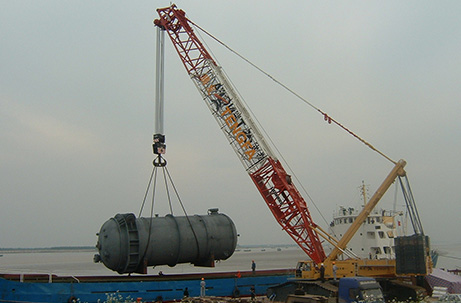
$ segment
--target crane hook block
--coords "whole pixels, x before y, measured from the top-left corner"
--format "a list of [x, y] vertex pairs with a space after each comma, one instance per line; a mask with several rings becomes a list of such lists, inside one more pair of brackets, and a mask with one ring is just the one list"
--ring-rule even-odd
[[159, 154], [157, 155], [165, 154], [166, 152], [165, 135], [159, 134], [155, 134], [153, 137], [153, 150], [154, 154]]

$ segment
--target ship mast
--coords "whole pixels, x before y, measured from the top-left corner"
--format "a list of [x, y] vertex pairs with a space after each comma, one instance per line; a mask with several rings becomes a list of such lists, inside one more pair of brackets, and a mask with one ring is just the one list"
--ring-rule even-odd
[[362, 205], [364, 208], [367, 203], [367, 197], [366, 186], [363, 180], [362, 181], [362, 186], [361, 184], [360, 189], [362, 194], [363, 200], [363, 205]]

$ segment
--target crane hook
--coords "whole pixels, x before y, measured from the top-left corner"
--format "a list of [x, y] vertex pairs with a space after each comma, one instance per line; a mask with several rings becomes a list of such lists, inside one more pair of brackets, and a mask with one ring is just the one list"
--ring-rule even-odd
[[153, 164], [156, 167], [165, 167], [167, 164], [166, 158], [165, 160], [161, 155], [158, 155], [158, 157], [154, 159]]

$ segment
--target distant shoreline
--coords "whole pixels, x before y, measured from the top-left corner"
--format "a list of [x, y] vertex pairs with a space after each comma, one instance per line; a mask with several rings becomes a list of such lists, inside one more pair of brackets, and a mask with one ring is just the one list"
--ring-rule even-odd
[[[26, 248], [0, 248], [0, 254], [9, 253], [32, 253], [55, 252], [66, 252], [89, 251], [97, 251], [96, 246], [64, 246], [60, 247], [48, 247]], [[271, 244], [266, 245], [237, 245], [236, 250], [241, 249], [267, 248], [279, 248], [298, 247], [294, 244], [281, 244], [277, 245]]]
[[54, 252], [66, 252], [87, 251], [96, 251], [96, 248], [93, 246], [84, 246], [72, 247], [66, 246], [68, 247], [60, 247], [38, 248], [0, 248], [0, 254], [11, 253], [33, 253]]

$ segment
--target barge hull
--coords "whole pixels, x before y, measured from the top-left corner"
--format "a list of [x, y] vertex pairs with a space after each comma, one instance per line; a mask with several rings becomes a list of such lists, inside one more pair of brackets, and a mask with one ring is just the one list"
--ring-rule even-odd
[[134, 276], [81, 276], [77, 277], [67, 276], [53, 276], [38, 274], [21, 275], [17, 274], [0, 274], [0, 302], [33, 302], [66, 303], [73, 300], [90, 303], [105, 302], [110, 298], [129, 299], [136, 301], [139, 297], [142, 302], [169, 301], [182, 300], [184, 290], [187, 286], [190, 297], [198, 297], [200, 293], [200, 282], [203, 277], [206, 283], [206, 295], [218, 297], [251, 296], [250, 288], [254, 286], [256, 295], [265, 295], [268, 287], [284, 283], [289, 279], [294, 277], [294, 270], [290, 269], [282, 270], [263, 270], [255, 272], [231, 272], [195, 274]]

